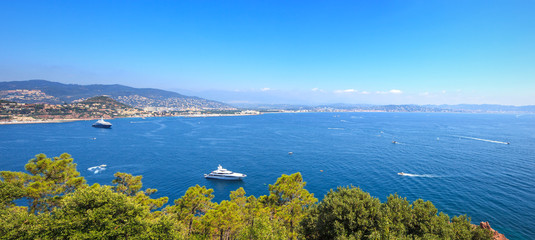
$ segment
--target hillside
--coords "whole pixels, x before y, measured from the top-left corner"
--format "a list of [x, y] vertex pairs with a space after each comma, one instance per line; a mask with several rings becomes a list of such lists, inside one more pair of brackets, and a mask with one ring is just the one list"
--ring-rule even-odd
[[58, 104], [54, 105], [46, 104], [36, 104], [18, 103], [0, 100], [0, 121], [4, 122], [23, 121], [40, 121], [47, 120], [78, 119], [96, 119], [101, 117], [110, 118], [122, 117], [141, 116], [145, 116], [149, 114], [139, 109], [136, 109], [105, 96], [98, 96], [79, 102], [67, 104]]
[[135, 88], [116, 84], [110, 85], [95, 84], [91, 85], [66, 84], [42, 80], [29, 80], [27, 81], [20, 81], [0, 82], [0, 98], [11, 101], [23, 103], [47, 103], [51, 104], [70, 103], [84, 100], [96, 96], [106, 95], [120, 102], [134, 107], [143, 108], [167, 108], [175, 110], [208, 109], [233, 109], [229, 105], [219, 102], [191, 96], [187, 96], [174, 92], [157, 89], [147, 88]]
[[82, 101], [79, 103], [84, 104], [92, 105], [99, 104], [106, 105], [112, 107], [110, 108], [119, 109], [131, 108], [131, 107], [125, 104], [119, 102], [109, 97], [105, 96], [97, 96]]

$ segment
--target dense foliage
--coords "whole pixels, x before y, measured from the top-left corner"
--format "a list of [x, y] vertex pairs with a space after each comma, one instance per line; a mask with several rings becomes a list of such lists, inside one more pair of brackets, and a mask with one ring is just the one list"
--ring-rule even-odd
[[352, 187], [340, 187], [335, 191], [331, 190], [319, 204], [312, 207], [307, 216], [302, 222], [304, 236], [308, 239], [490, 239], [489, 232], [470, 224], [470, 219], [464, 216], [450, 218], [442, 212], [437, 215], [438, 211], [430, 201], [417, 200], [412, 203], [396, 195], [390, 195], [385, 203], [381, 203], [379, 199], [372, 197], [367, 193], [358, 188]]
[[[40, 153], [24, 167], [29, 173], [0, 171], [0, 239], [491, 239], [490, 232], [470, 224], [470, 219], [464, 216], [450, 218], [436, 209], [431, 202], [419, 199], [412, 203], [396, 195], [392, 195], [383, 203], [356, 187], [340, 187], [335, 191], [331, 190], [320, 203], [306, 188], [301, 174], [283, 175], [273, 185], [269, 185], [270, 194], [266, 196], [247, 196], [242, 187], [230, 193], [230, 199], [219, 203], [213, 202], [213, 190], [197, 185], [188, 189], [185, 194], [171, 205], [163, 207], [168, 201], [167, 197], [154, 199], [149, 196], [157, 191], [153, 189], [142, 190], [142, 176], [135, 176], [125, 173], [116, 173], [111, 186], [87, 185], [76, 169], [70, 154], [63, 154], [59, 157], [49, 158]], [[20, 199], [27, 199], [28, 205], [19, 207], [15, 204]]]

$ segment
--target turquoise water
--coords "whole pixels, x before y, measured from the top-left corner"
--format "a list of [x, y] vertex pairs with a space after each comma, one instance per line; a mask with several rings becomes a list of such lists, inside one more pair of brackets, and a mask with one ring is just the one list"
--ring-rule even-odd
[[[243, 187], [248, 194], [259, 195], [268, 194], [268, 184], [273, 184], [281, 174], [302, 173], [308, 189], [321, 199], [329, 189], [352, 184], [359, 187], [384, 201], [389, 194], [397, 193], [412, 201], [418, 198], [432, 201], [438, 209], [450, 215], [466, 214], [472, 217], [472, 222], [489, 221], [492, 227], [503, 233], [510, 239], [535, 239], [535, 115], [509, 115], [414, 113], [303, 113], [299, 114], [269, 114], [254, 116], [198, 118], [174, 118], [120, 119], [110, 120], [113, 129], [96, 129], [91, 127], [92, 121], [46, 124], [0, 125], [0, 170], [22, 171], [25, 163], [40, 152], [54, 157], [66, 151], [73, 156], [80, 172], [91, 183], [110, 184], [114, 173], [119, 171], [143, 176], [144, 187], [158, 188], [157, 196], [170, 196], [170, 203], [184, 194], [187, 188], [196, 184], [215, 189], [215, 201], [227, 199], [230, 191]], [[203, 174], [215, 170], [218, 164], [230, 170], [247, 174], [245, 181], [233, 182], [204, 179]], [[107, 168], [96, 173], [86, 169], [106, 163]], [[412, 174], [407, 176], [398, 176], [398, 171]]]

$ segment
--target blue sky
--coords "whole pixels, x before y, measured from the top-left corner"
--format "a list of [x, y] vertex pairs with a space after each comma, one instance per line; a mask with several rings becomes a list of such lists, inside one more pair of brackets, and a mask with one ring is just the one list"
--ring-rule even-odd
[[535, 1], [454, 1], [200, 1], [0, 1], [0, 81], [39, 79], [78, 84], [115, 83], [138, 87], [151, 87], [177, 91], [230, 102], [297, 103], [323, 103], [424, 104], [491, 103], [521, 105], [535, 104]]

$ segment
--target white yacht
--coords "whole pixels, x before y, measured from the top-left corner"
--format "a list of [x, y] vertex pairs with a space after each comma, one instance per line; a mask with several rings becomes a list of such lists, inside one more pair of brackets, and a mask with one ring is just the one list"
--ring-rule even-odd
[[94, 123], [92, 126], [98, 128], [111, 128], [112, 124], [108, 122], [104, 121], [103, 117], [101, 117], [101, 119]]
[[246, 177], [246, 175], [241, 173], [235, 173], [226, 169], [224, 169], [220, 164], [217, 169], [208, 174], [204, 174], [205, 178], [219, 179], [226, 180], [241, 180]]

